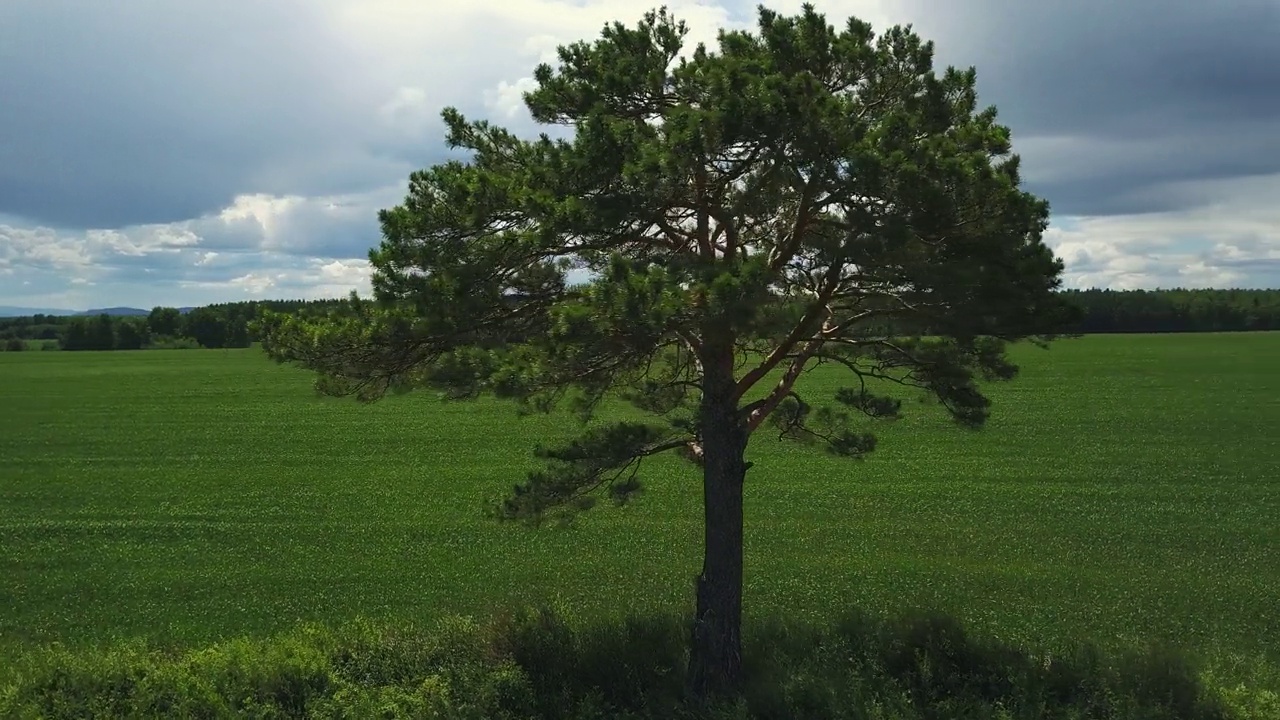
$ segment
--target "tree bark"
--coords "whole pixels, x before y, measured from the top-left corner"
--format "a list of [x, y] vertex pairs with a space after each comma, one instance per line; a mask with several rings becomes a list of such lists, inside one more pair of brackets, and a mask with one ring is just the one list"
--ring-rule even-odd
[[690, 661], [687, 681], [689, 693], [698, 700], [741, 692], [741, 629], [743, 574], [743, 486], [746, 472], [745, 453], [748, 434], [738, 415], [731, 353], [724, 358], [704, 363], [704, 384], [701, 411], [701, 437], [703, 452], [704, 518], [704, 564], [696, 588], [697, 601], [691, 643]]

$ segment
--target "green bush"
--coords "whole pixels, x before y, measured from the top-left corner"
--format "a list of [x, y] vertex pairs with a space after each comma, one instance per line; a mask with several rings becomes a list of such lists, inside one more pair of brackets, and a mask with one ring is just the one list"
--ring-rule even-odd
[[[424, 629], [359, 623], [335, 630], [309, 626], [273, 639], [232, 641], [186, 653], [166, 652], [134, 644], [103, 651], [44, 650], [21, 658], [0, 692], [0, 718], [226, 717], [393, 718], [900, 718], [1210, 719], [1232, 717], [1182, 656], [1164, 647], [1108, 656], [1088, 644], [1061, 656], [1037, 655], [998, 642], [970, 637], [954, 619], [935, 616], [882, 621], [853, 613], [826, 628], [775, 619], [747, 625], [747, 693], [737, 701], [708, 708], [685, 705], [681, 690], [688, 623], [676, 617], [642, 617], [613, 623], [575, 622], [550, 609], [508, 613], [484, 623], [451, 617]], [[1235, 688], [1247, 713], [1266, 711], [1276, 695]]]
[[59, 341], [55, 339], [50, 339], [46, 340], [42, 340], [38, 348], [42, 351], [56, 351], [61, 349]]
[[153, 336], [145, 346], [146, 349], [170, 350], [197, 349], [201, 349], [201, 345], [195, 340], [189, 337], [167, 336]]
[[21, 338], [15, 337], [11, 337], [4, 341], [4, 351], [23, 351], [27, 349], [26, 341]]

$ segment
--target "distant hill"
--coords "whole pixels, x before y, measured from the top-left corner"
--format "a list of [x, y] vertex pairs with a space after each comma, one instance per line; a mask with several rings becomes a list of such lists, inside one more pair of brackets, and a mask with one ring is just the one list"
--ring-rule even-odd
[[[150, 310], [124, 306], [107, 308], [100, 308], [80, 311], [76, 310], [49, 308], [40, 308], [13, 306], [0, 306], [0, 318], [19, 317], [29, 317], [35, 315], [46, 315], [63, 317], [80, 316], [96, 316], [104, 313], [111, 316], [146, 316], [150, 314]], [[197, 308], [193, 306], [177, 308], [181, 314], [186, 314]]]
[[92, 309], [85, 311], [73, 313], [77, 315], [98, 315], [105, 314], [113, 316], [144, 316], [149, 315], [150, 311], [142, 309], [130, 307], [113, 307], [109, 308]]
[[62, 309], [40, 308], [34, 308], [11, 306], [0, 306], [0, 317], [24, 317], [39, 314], [45, 315], [68, 316], [77, 314], [76, 311]]

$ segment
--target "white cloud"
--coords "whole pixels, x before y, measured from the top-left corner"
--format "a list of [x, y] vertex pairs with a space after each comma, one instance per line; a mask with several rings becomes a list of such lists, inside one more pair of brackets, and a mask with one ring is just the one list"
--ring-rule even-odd
[[86, 243], [63, 237], [51, 228], [40, 227], [32, 228], [20, 228], [0, 224], [0, 254], [8, 263], [18, 265], [45, 265], [60, 269], [75, 270], [86, 268], [93, 261], [87, 251]]
[[370, 270], [369, 261], [361, 260], [334, 260], [319, 266], [319, 271], [322, 278], [331, 282], [346, 286], [355, 286], [368, 282]]
[[299, 255], [362, 256], [377, 242], [379, 237], [376, 216], [379, 209], [395, 205], [404, 198], [405, 182], [358, 194], [312, 197], [293, 196], [247, 195], [237, 197], [230, 206], [216, 213], [179, 224], [182, 229], [200, 238], [200, 244], [211, 250], [268, 251]]
[[509, 121], [525, 111], [524, 95], [537, 87], [536, 81], [530, 77], [525, 77], [512, 83], [505, 81], [500, 81], [497, 87], [485, 91], [485, 102], [488, 109], [500, 119]]
[[[378, 240], [376, 210], [400, 202], [405, 188], [399, 184], [365, 194], [325, 197], [246, 195], [235, 198], [229, 206], [204, 217], [165, 225], [145, 225], [108, 230], [62, 231], [44, 227], [28, 228], [0, 225], [0, 275], [19, 274], [37, 279], [35, 286], [0, 285], [0, 304], [60, 306], [70, 308], [124, 304], [151, 306], [158, 304], [180, 305], [254, 297], [336, 297], [354, 290], [369, 292], [367, 252]], [[87, 293], [92, 286], [101, 294]]]
[[406, 140], [417, 141], [427, 140], [427, 131], [435, 126], [438, 109], [430, 100], [427, 91], [421, 87], [401, 87], [396, 90], [393, 96], [378, 109], [378, 114], [385, 125]]
[[275, 279], [265, 274], [253, 272], [233, 278], [225, 283], [229, 287], [243, 290], [252, 295], [260, 295], [267, 290], [275, 286]]
[[1280, 175], [1181, 184], [1167, 187], [1168, 192], [1202, 198], [1204, 203], [1187, 210], [1124, 216], [1067, 218], [1049, 231], [1045, 238], [1065, 262], [1068, 286], [1126, 289], [1168, 287], [1276, 286], [1280, 281], [1280, 206], [1269, 200], [1280, 195]]
[[312, 258], [300, 264], [284, 265], [257, 270], [221, 280], [185, 280], [178, 283], [180, 288], [218, 292], [231, 292], [238, 296], [302, 299], [330, 298], [344, 296], [354, 290], [365, 294], [369, 293], [369, 267], [367, 262], [362, 260]]

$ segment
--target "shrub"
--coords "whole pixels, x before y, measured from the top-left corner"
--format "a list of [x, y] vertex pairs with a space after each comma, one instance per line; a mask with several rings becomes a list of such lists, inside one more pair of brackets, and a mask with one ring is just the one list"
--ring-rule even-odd
[[[103, 717], [518, 718], [898, 718], [902, 719], [987, 718], [1209, 719], [1230, 717], [1184, 657], [1163, 646], [1109, 656], [1087, 643], [1063, 655], [1036, 654], [968, 634], [956, 620], [938, 615], [883, 621], [854, 613], [824, 627], [773, 618], [747, 624], [748, 693], [741, 700], [712, 707], [686, 707], [681, 691], [688, 623], [675, 616], [633, 617], [620, 622], [573, 622], [560, 612], [538, 609], [503, 614], [485, 623], [449, 617], [427, 628], [356, 623], [334, 631], [312, 625], [273, 639], [232, 641], [185, 653], [168, 653], [131, 644], [106, 651], [45, 650], [22, 658], [9, 686], [0, 686], [0, 717], [80, 718]], [[1251, 713], [1274, 707], [1274, 693], [1235, 689]]]
[[4, 351], [23, 351], [27, 349], [27, 346], [25, 340], [15, 337], [10, 337], [4, 343]]
[[146, 349], [169, 350], [200, 349], [201, 347], [194, 339], [187, 337], [163, 336], [153, 336], [145, 347]]

